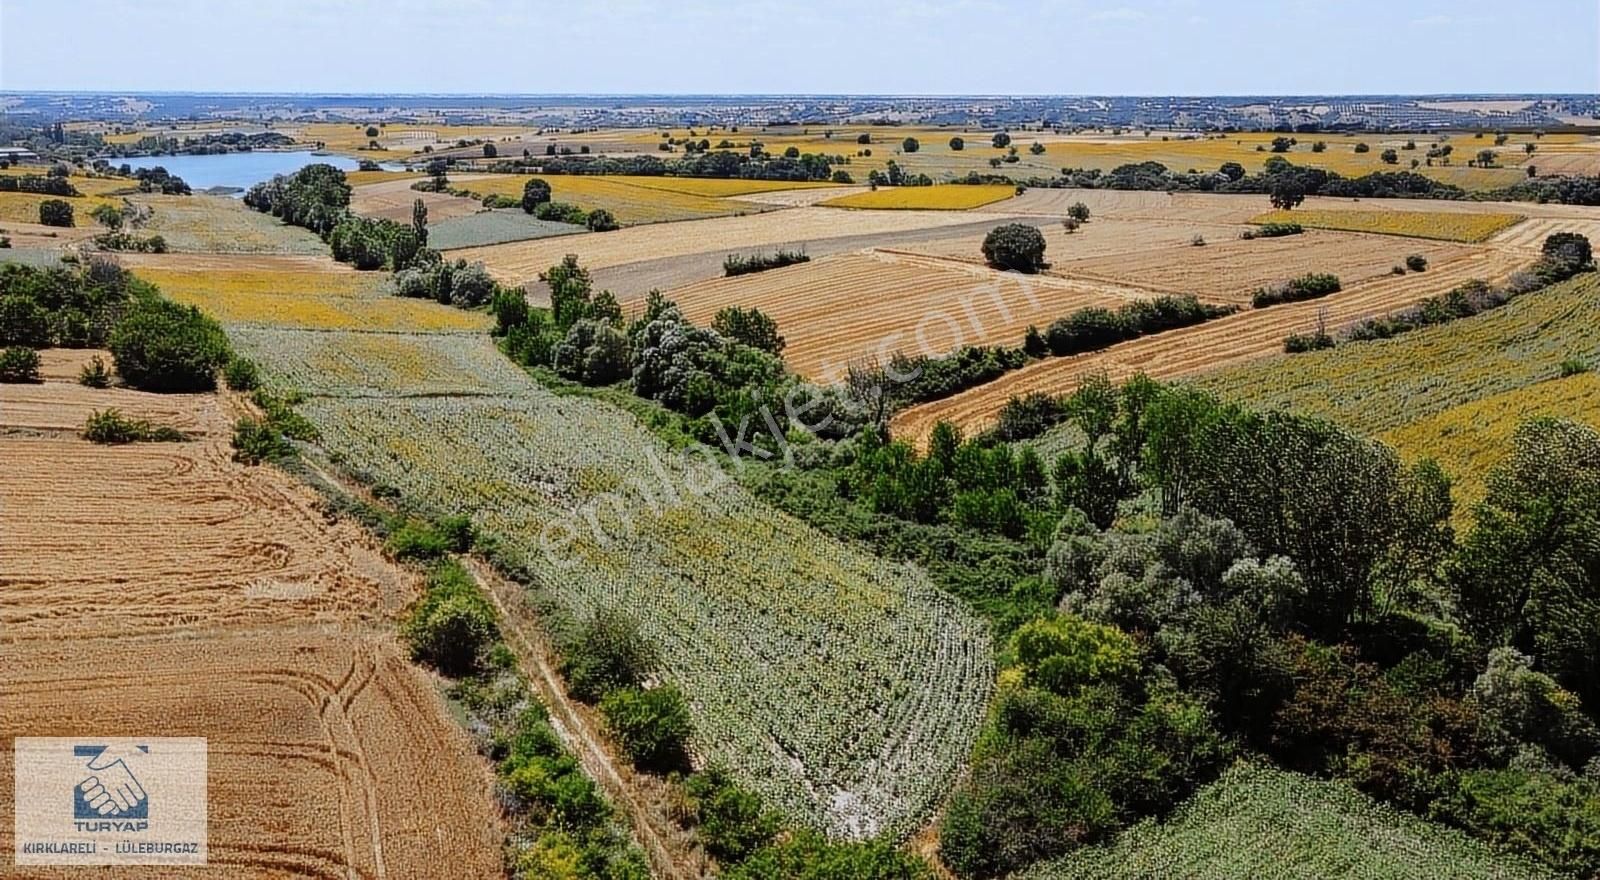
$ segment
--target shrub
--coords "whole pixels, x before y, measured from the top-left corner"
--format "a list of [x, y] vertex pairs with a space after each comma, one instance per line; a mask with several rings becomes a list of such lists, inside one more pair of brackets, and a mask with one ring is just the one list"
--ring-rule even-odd
[[1206, 241], [1203, 235], [1199, 234], [1195, 234], [1191, 240], [1191, 246], [1201, 247], [1206, 245]]
[[436, 668], [443, 674], [456, 677], [472, 674], [480, 668], [481, 659], [486, 648], [496, 640], [498, 632], [493, 611], [479, 593], [471, 576], [458, 563], [448, 562], [438, 566], [431, 574], [423, 596], [411, 610], [402, 627], [402, 634], [410, 646], [413, 659]]
[[224, 380], [227, 387], [235, 391], [255, 391], [260, 384], [258, 368], [251, 359], [240, 357], [234, 357], [228, 363], [224, 370]]
[[920, 148], [920, 144], [916, 138], [908, 137], [902, 141], [902, 151], [909, 154], [918, 152]]
[[758, 795], [740, 788], [727, 771], [714, 765], [688, 777], [684, 784], [684, 810], [707, 851], [725, 864], [736, 864], [773, 841], [781, 827], [780, 817], [767, 809]]
[[538, 178], [529, 178], [528, 183], [522, 184], [522, 198], [517, 202], [525, 213], [532, 214], [540, 205], [547, 204], [551, 198], [550, 184]]
[[171, 427], [153, 425], [150, 421], [126, 418], [116, 409], [91, 412], [81, 433], [82, 438], [96, 443], [117, 445], [138, 442], [182, 442], [189, 439], [185, 434]]
[[732, 277], [809, 262], [811, 258], [803, 252], [781, 249], [770, 255], [758, 254], [747, 257], [735, 254], [728, 255], [723, 264], [725, 277]]
[[692, 728], [686, 702], [681, 692], [675, 687], [668, 685], [645, 690], [634, 687], [626, 687], [613, 690], [601, 699], [600, 708], [610, 729], [632, 761], [640, 768], [665, 771], [678, 768], [686, 764], [685, 744]]
[[48, 347], [52, 342], [50, 314], [31, 297], [19, 294], [0, 296], [0, 345], [10, 346], [17, 345], [39, 348]]
[[74, 208], [69, 202], [59, 199], [49, 199], [40, 203], [38, 208], [40, 225], [56, 227], [74, 227]]
[[1267, 288], [1258, 289], [1252, 296], [1252, 303], [1255, 308], [1264, 308], [1272, 305], [1296, 302], [1319, 298], [1342, 290], [1339, 278], [1330, 274], [1322, 274], [1313, 273]]
[[416, 519], [408, 519], [392, 532], [385, 543], [386, 552], [398, 559], [435, 559], [450, 553], [463, 553], [471, 549], [475, 538], [475, 531], [469, 518], [459, 515], [444, 518], [434, 522]]
[[1313, 333], [1303, 334], [1292, 334], [1285, 338], [1284, 349], [1286, 353], [1295, 354], [1334, 348], [1337, 342], [1331, 335], [1324, 331], [1318, 331]]
[[964, 150], [964, 139], [958, 136], [950, 138], [949, 143], [949, 148], [953, 151], [960, 151]]
[[1570, 357], [1563, 360], [1559, 368], [1561, 377], [1565, 378], [1589, 372], [1591, 368], [1587, 362], [1579, 358], [1574, 357]]
[[1501, 846], [1530, 855], [1560, 870], [1582, 877], [1600, 876], [1600, 785], [1589, 779], [1570, 780], [1522, 770], [1477, 770], [1460, 775], [1450, 793], [1432, 805], [1432, 816], [1460, 826]]
[[1593, 261], [1592, 246], [1587, 237], [1579, 233], [1559, 232], [1546, 237], [1542, 247], [1542, 253], [1545, 258], [1565, 264], [1576, 271], [1589, 267]]
[[786, 343], [778, 331], [778, 325], [774, 319], [754, 307], [747, 309], [731, 305], [717, 312], [713, 320], [712, 329], [725, 337], [775, 355], [781, 355]]
[[1265, 238], [1298, 235], [1305, 231], [1300, 223], [1266, 223], [1260, 225], [1253, 233], [1252, 237], [1260, 237]]
[[1080, 201], [1075, 203], [1068, 208], [1068, 218], [1081, 223], [1088, 222], [1091, 216], [1091, 210], [1086, 204]]
[[1405, 262], [1405, 267], [1412, 272], [1424, 272], [1428, 267], [1428, 260], [1422, 255], [1414, 254], [1406, 257]]
[[590, 231], [599, 232], [617, 230], [619, 226], [614, 216], [608, 209], [596, 209], [587, 215], [586, 226]]
[[236, 422], [231, 445], [234, 450], [233, 460], [244, 464], [257, 465], [267, 461], [281, 460], [292, 456], [293, 448], [281, 432], [267, 420], [247, 415]]
[[1005, 224], [991, 231], [984, 240], [982, 250], [986, 261], [995, 268], [1030, 273], [1034, 273], [1048, 267], [1044, 260], [1046, 245], [1044, 237], [1038, 228], [1024, 224]]
[[14, 384], [40, 382], [40, 358], [36, 351], [30, 348], [19, 346], [13, 346], [0, 351], [0, 383]]
[[1065, 420], [1068, 414], [1067, 408], [1060, 398], [1041, 392], [1033, 392], [1022, 396], [1010, 398], [1000, 411], [994, 431], [996, 438], [1006, 442], [1010, 442], [1035, 437]]
[[112, 332], [109, 346], [119, 374], [134, 388], [156, 392], [189, 392], [215, 389], [217, 371], [231, 359], [229, 343], [220, 326], [197, 309], [161, 300], [146, 300], [134, 306]]
[[103, 358], [96, 354], [81, 370], [78, 381], [83, 386], [94, 388], [108, 388], [111, 381], [111, 374]]
[[812, 831], [799, 831], [777, 844], [762, 849], [749, 859], [723, 873], [724, 880], [931, 880], [933, 874], [918, 857], [881, 840], [861, 843], [831, 842]]
[[1356, 145], [1356, 153], [1368, 153], [1372, 152], [1372, 145], [1364, 141]]
[[659, 661], [653, 646], [644, 638], [638, 619], [624, 612], [602, 610], [586, 622], [572, 642], [563, 646], [562, 672], [573, 695], [588, 702], [595, 702], [613, 690], [640, 685], [654, 669]]

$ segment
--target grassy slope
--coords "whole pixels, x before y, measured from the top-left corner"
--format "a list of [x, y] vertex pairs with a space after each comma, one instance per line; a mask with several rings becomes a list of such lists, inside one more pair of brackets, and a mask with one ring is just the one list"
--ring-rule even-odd
[[1272, 359], [1199, 377], [1194, 384], [1256, 407], [1279, 408], [1325, 417], [1366, 433], [1379, 434], [1440, 413], [1447, 409], [1558, 377], [1561, 361], [1574, 356], [1591, 363], [1600, 362], [1600, 284], [1600, 274], [1590, 273], [1520, 298], [1490, 313], [1376, 342], [1350, 343], [1328, 351]]
[[1083, 850], [1028, 872], [1024, 880], [1079, 880], [1119, 878], [1313, 878], [1384, 878], [1388, 880], [1430, 880], [1434, 878], [1551, 878], [1547, 871], [1509, 859], [1456, 831], [1383, 807], [1343, 783], [1322, 781], [1269, 768], [1239, 766], [1199, 792], [1166, 822], [1147, 822], [1131, 829], [1111, 845]]

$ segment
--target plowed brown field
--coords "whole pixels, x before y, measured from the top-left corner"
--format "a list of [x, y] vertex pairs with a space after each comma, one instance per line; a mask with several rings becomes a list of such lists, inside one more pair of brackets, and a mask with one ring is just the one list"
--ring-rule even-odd
[[1405, 307], [1471, 279], [1500, 280], [1527, 263], [1525, 255], [1492, 251], [1471, 254], [1434, 267], [1425, 273], [1382, 279], [1351, 287], [1323, 299], [1243, 312], [1200, 325], [1141, 338], [1081, 356], [1043, 359], [995, 381], [948, 398], [909, 408], [897, 415], [892, 426], [896, 436], [921, 443], [937, 421], [950, 421], [970, 433], [988, 426], [1010, 397], [1037, 391], [1058, 394], [1070, 392], [1084, 376], [1105, 373], [1115, 382], [1141, 372], [1160, 380], [1174, 379], [1211, 369], [1281, 354], [1285, 335], [1313, 330], [1322, 314], [1331, 330]]
[[[402, 659], [389, 619], [415, 595], [414, 577], [388, 563], [357, 525], [328, 518], [314, 493], [280, 470], [234, 464], [228, 448], [236, 402], [214, 395], [151, 395], [120, 389], [92, 390], [75, 384], [77, 370], [92, 352], [45, 352], [43, 385], [0, 386], [0, 673], [0, 749], [14, 736], [200, 736], [209, 739], [210, 869], [125, 871], [119, 877], [198, 877], [435, 878], [445, 864], [457, 876], [488, 877], [500, 872], [500, 833], [485, 770], [427, 679]], [[191, 442], [100, 446], [76, 436], [89, 412], [109, 407], [190, 433]], [[12, 850], [12, 762], [0, 759], [0, 853]], [[60, 877], [60, 871], [12, 869], [5, 876]]]
[[823, 381], [841, 377], [848, 362], [870, 356], [885, 360], [894, 353], [939, 355], [969, 344], [1019, 345], [1029, 324], [1044, 325], [1079, 308], [1094, 305], [1115, 307], [1144, 295], [1143, 291], [1114, 284], [996, 272], [981, 265], [890, 251], [867, 251], [822, 258], [806, 264], [737, 277], [716, 279], [679, 288], [669, 293], [692, 321], [708, 325], [719, 309], [729, 306], [757, 307], [775, 319], [787, 342], [784, 358], [794, 372]]

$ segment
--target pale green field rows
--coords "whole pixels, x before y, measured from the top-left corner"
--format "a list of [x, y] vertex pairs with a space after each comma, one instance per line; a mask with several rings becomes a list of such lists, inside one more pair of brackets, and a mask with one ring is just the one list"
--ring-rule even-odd
[[[992, 638], [979, 618], [917, 573], [835, 541], [753, 499], [743, 489], [667, 452], [631, 416], [600, 403], [547, 392], [511, 365], [484, 335], [385, 333], [230, 327], [238, 348], [261, 363], [273, 383], [297, 386], [311, 395], [300, 410], [317, 425], [332, 459], [374, 484], [394, 489], [406, 504], [436, 513], [466, 513], [512, 559], [534, 573], [540, 592], [579, 620], [604, 608], [634, 612], [663, 653], [663, 678], [681, 686], [691, 701], [696, 753], [732, 767], [744, 781], [800, 821], [846, 836], [910, 832], [928, 814], [971, 749], [993, 679]], [[584, 516], [591, 511], [603, 526], [598, 537]]]
[[1134, 827], [1109, 846], [1086, 849], [1028, 872], [1021, 880], [1152, 880], [1165, 877], [1192, 880], [1333, 880], [1340, 877], [1350, 880], [1517, 880], [1554, 877], [1550, 872], [1504, 856], [1461, 833], [1378, 804], [1343, 783], [1324, 781], [1268, 768], [1241, 765], [1202, 790], [1165, 822], [1150, 821]]

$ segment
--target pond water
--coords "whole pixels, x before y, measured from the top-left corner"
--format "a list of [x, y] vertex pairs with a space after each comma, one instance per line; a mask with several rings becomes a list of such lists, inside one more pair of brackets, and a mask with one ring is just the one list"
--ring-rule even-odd
[[214, 187], [235, 187], [243, 190], [280, 174], [290, 174], [309, 164], [326, 163], [346, 171], [356, 170], [359, 166], [356, 160], [340, 155], [318, 155], [307, 151], [257, 151], [207, 155], [175, 155], [138, 157], [112, 160], [113, 167], [125, 163], [134, 168], [164, 167], [168, 172], [182, 178], [196, 192]]

